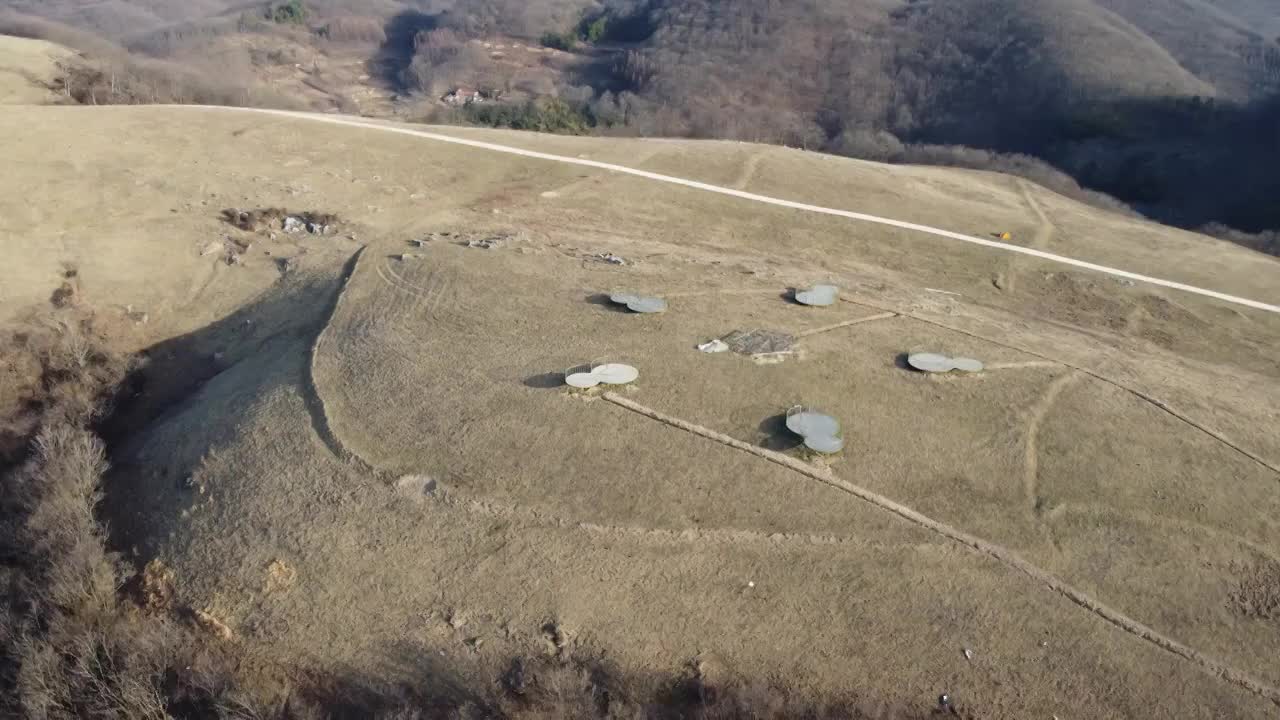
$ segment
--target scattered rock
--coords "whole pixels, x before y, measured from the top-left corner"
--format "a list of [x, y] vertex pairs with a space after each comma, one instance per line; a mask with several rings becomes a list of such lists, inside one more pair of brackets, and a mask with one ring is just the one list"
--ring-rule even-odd
[[471, 248], [488, 249], [498, 249], [503, 243], [503, 239], [496, 237], [491, 237], [487, 238], [479, 238], [466, 241], [466, 246]]
[[277, 227], [289, 234], [296, 234], [304, 231], [310, 234], [321, 235], [329, 234], [339, 221], [336, 215], [311, 211], [294, 213], [280, 208], [269, 208], [246, 211], [232, 208], [222, 211], [224, 220], [245, 232], [266, 233]]
[[330, 233], [330, 225], [317, 221], [313, 221], [309, 220], [304, 217], [294, 216], [288, 216], [283, 219], [282, 228], [285, 233], [294, 234], [305, 231], [309, 234], [318, 235], [324, 235]]
[[609, 264], [616, 265], [629, 265], [628, 261], [620, 256], [610, 253], [601, 253], [593, 256], [593, 259]]
[[725, 352], [730, 350], [730, 346], [721, 339], [714, 339], [712, 340], [697, 346], [698, 350], [705, 353], [718, 353]]

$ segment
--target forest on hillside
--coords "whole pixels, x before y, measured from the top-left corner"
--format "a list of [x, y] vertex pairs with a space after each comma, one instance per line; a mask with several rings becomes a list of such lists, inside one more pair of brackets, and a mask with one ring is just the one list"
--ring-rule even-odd
[[[1216, 222], [1252, 232], [1280, 228], [1280, 104], [1280, 43], [1232, 25], [1195, 24], [1206, 18], [1187, 15], [1180, 35], [1163, 18], [1158, 42], [1104, 4], [1150, 21], [1151, 7], [1118, 0], [989, 0], [892, 2], [613, 0], [587, 8], [561, 37], [610, 52], [584, 53], [580, 70], [559, 94], [583, 116], [567, 127], [633, 134], [737, 139], [776, 143], [877, 160], [961, 165], [1018, 172], [1071, 195], [1090, 196], [1073, 184], [1107, 194], [1165, 222], [1194, 227]], [[416, 56], [401, 81], [428, 91], [482, 63], [467, 57], [466, 38], [510, 22], [510, 31], [533, 34], [514, 2], [460, 3], [417, 37]], [[518, 123], [522, 114], [484, 110], [471, 119], [494, 124]], [[1202, 48], [1205, 27], [1213, 29], [1214, 43]], [[1277, 252], [1274, 235], [1256, 244]]]
[[[1272, 253], [1279, 248], [1280, 201], [1280, 38], [1266, 35], [1258, 5], [1250, 0], [723, 0], [294, 0], [267, 2], [128, 0], [92, 4], [75, 0], [0, 0], [4, 7], [90, 32], [149, 62], [190, 60], [203, 44], [233, 33], [300, 31], [320, 42], [365, 42], [381, 80], [408, 94], [437, 97], [460, 85], [479, 88], [490, 101], [463, 109], [439, 107], [420, 120], [469, 122], [543, 131], [736, 139], [780, 144], [889, 162], [946, 164], [1014, 172], [1085, 201], [1108, 205], [1105, 194], [1163, 222], [1215, 231]], [[567, 70], [525, 77], [498, 63], [475, 41], [500, 36], [555, 48], [572, 58]], [[219, 94], [218, 102], [280, 103], [232, 87]]]

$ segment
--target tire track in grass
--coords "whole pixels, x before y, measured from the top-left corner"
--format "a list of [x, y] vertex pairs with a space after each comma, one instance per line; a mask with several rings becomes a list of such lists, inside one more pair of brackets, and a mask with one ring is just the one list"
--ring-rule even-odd
[[840, 478], [828, 470], [820, 470], [793, 457], [752, 445], [702, 426], [659, 412], [612, 392], [601, 395], [605, 400], [625, 409], [669, 426], [754, 455], [852, 495], [879, 508], [973, 550], [1029, 577], [1123, 631], [1194, 664], [1210, 674], [1280, 705], [1280, 690], [1244, 672], [1227, 665], [1144, 624], [1105, 604], [1028, 561], [1013, 551], [931, 518], [907, 506]]

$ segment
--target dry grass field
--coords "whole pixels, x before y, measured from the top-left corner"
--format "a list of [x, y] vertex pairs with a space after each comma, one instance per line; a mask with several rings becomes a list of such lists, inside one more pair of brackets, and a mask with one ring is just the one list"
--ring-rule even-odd
[[[13, 106], [0, 113], [0, 249], [7, 261], [0, 291], [0, 327], [20, 330], [74, 273], [77, 295], [124, 352], [145, 352], [148, 362], [104, 430], [114, 459], [102, 511], [116, 544], [139, 566], [157, 559], [172, 571], [175, 602], [218, 620], [246, 657], [397, 682], [497, 675], [512, 656], [547, 653], [594, 659], [633, 677], [665, 677], [687, 665], [774, 681], [795, 691], [928, 711], [943, 692], [973, 718], [1274, 717], [1280, 618], [1280, 316], [894, 228], [801, 212], [595, 170], [300, 119], [203, 108]], [[440, 132], [601, 161], [980, 235], [1010, 231], [1014, 243], [1280, 304], [1280, 262], [1224, 242], [1089, 208], [1005, 175], [863, 162], [740, 143], [554, 137], [452, 128]], [[795, 404], [819, 406], [844, 422], [845, 450], [829, 459], [804, 454], [778, 419]], [[222, 216], [230, 208], [328, 212], [339, 218], [327, 235], [240, 230]], [[770, 359], [698, 352], [696, 345], [736, 330], [777, 330], [797, 337], [793, 354]], [[565, 369], [601, 358], [634, 364], [640, 380], [610, 393], [564, 388]], [[974, 375], [928, 376], [904, 368], [902, 354], [928, 350], [980, 358], [988, 369]], [[620, 288], [666, 297], [671, 308], [654, 316], [623, 313], [599, 297]], [[786, 292], [818, 281], [842, 287], [835, 307], [801, 307]], [[871, 496], [907, 506], [936, 527], [888, 510]]]

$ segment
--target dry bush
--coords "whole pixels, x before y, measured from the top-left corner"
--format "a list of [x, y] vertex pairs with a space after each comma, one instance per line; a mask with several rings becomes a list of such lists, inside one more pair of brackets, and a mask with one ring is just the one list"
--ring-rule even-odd
[[123, 48], [102, 37], [56, 22], [10, 10], [0, 10], [0, 34], [36, 39], [42, 39], [80, 51], [98, 56], [106, 56], [124, 53]]
[[131, 366], [129, 359], [113, 352], [103, 336], [94, 329], [91, 316], [72, 309], [57, 312], [25, 334], [9, 352], [23, 355], [29, 362], [10, 365], [35, 370], [38, 375], [25, 381], [25, 416], [5, 419], [18, 432], [28, 428], [29, 452], [19, 467], [9, 469], [0, 486], [0, 558], [4, 559], [0, 580], [0, 715], [41, 719], [104, 718], [167, 718], [178, 705], [214, 712], [229, 695], [227, 674], [212, 656], [206, 655], [187, 628], [137, 611], [119, 595], [126, 576], [118, 557], [107, 549], [106, 534], [95, 515], [107, 462], [104, 444], [88, 429]]
[[270, 27], [265, 20], [245, 15], [238, 18], [228, 17], [212, 18], [165, 27], [151, 32], [129, 38], [125, 48], [131, 52], [156, 57], [169, 57], [208, 47], [214, 41], [247, 32], [260, 33], [269, 32]]
[[1271, 255], [1280, 256], [1280, 230], [1273, 230], [1254, 233], [1249, 233], [1234, 229], [1221, 223], [1211, 223], [1199, 228], [1198, 232], [1223, 240], [1244, 246]]
[[117, 585], [116, 561], [105, 550], [104, 539], [94, 516], [94, 509], [100, 499], [99, 482], [106, 469], [105, 451], [100, 441], [87, 430], [64, 422], [60, 417], [56, 423], [45, 426], [35, 440], [33, 458], [26, 469], [17, 473], [10, 488], [26, 522], [15, 534], [24, 539], [27, 551], [40, 560], [42, 573], [39, 600], [62, 612], [71, 613], [88, 621], [96, 621], [114, 608]]
[[415, 54], [398, 79], [404, 87], [431, 95], [439, 95], [462, 82], [474, 82], [474, 78], [490, 64], [488, 54], [481, 48], [467, 43], [459, 33], [449, 29], [438, 29], [418, 33], [413, 40]]
[[592, 720], [603, 717], [619, 717], [627, 713], [618, 711], [626, 704], [620, 700], [604, 674], [581, 665], [550, 660], [535, 663], [516, 658], [500, 681], [501, 691], [494, 704], [505, 716], [530, 720]]
[[250, 80], [237, 81], [233, 78], [215, 78], [211, 72], [202, 72], [194, 67], [176, 62], [128, 56], [114, 56], [105, 58], [83, 58], [62, 64], [63, 74], [54, 89], [82, 104], [96, 105], [115, 104], [187, 104], [268, 107], [300, 109], [300, 103], [274, 92], [253, 87]]
[[420, 89], [432, 95], [438, 95], [460, 84], [475, 83], [486, 89], [493, 90], [493, 86], [502, 84], [500, 80], [495, 80], [490, 71], [490, 62], [487, 52], [481, 48], [473, 45], [466, 45], [448, 60], [437, 65], [424, 66], [421, 62], [421, 58], [415, 58], [410, 70]]
[[18, 643], [20, 666], [15, 691], [17, 702], [25, 717], [38, 718], [168, 718], [161, 686], [162, 670], [147, 648], [138, 648], [136, 636], [123, 637], [118, 633], [106, 633], [89, 629], [80, 632], [62, 633], [64, 637], [55, 640], [47, 634], [23, 636]]
[[79, 57], [61, 63], [61, 75], [53, 89], [82, 104], [194, 104], [298, 108], [300, 104], [271, 91], [255, 88], [248, 72], [228, 73], [226, 67], [202, 67], [196, 62], [178, 62], [134, 55], [114, 43], [55, 22], [11, 12], [0, 13], [0, 33], [49, 40], [81, 52]]
[[80, 309], [74, 278], [69, 278], [68, 283], [57, 291], [51, 301], [64, 307], [22, 329], [0, 338], [0, 365], [7, 370], [0, 378], [0, 469], [19, 460], [40, 426], [56, 422], [76, 427], [95, 421], [106, 407], [107, 395], [132, 368], [132, 360], [110, 351], [92, 317]]
[[846, 129], [837, 137], [832, 148], [836, 152], [845, 156], [882, 162], [886, 162], [901, 159], [905, 152], [905, 146], [897, 137], [885, 131], [862, 128]]
[[387, 38], [384, 27], [385, 21], [375, 17], [346, 15], [334, 18], [327, 22], [320, 30], [320, 35], [331, 42], [340, 43], [384, 43]]
[[1025, 178], [1057, 193], [1095, 207], [1135, 217], [1135, 212], [1122, 202], [1108, 195], [1081, 187], [1072, 177], [1037, 158], [1022, 154], [1002, 153], [962, 146], [918, 144], [905, 146], [901, 154], [891, 159], [897, 162], [966, 168], [999, 172]]
[[[536, 659], [515, 659], [487, 693], [446, 707], [421, 702], [403, 704], [397, 709], [374, 715], [381, 720], [423, 720], [427, 718], [529, 720], [871, 720], [922, 720], [933, 715], [932, 709], [912, 709], [901, 705], [834, 702], [802, 697], [777, 686], [726, 677], [711, 680], [693, 665], [679, 678], [624, 682], [597, 664], [547, 657]], [[951, 717], [974, 717], [963, 708], [949, 707], [943, 712]]]

